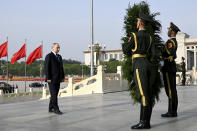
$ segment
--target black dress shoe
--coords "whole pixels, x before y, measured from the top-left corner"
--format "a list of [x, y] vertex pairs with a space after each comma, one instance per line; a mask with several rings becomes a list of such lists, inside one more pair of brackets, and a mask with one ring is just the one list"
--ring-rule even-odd
[[161, 115], [161, 117], [177, 117], [177, 113], [171, 113], [167, 112], [167, 113]]
[[131, 126], [131, 129], [150, 129], [151, 127], [149, 122], [144, 121], [140, 121], [139, 123], [133, 126]]
[[62, 112], [58, 110], [59, 111], [54, 111], [55, 114], [62, 115], [64, 113]]

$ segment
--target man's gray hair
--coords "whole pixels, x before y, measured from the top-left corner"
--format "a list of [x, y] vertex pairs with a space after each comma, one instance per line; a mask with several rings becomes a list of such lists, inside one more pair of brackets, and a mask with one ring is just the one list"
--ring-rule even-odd
[[59, 43], [52, 43], [52, 49], [55, 45], [59, 45]]

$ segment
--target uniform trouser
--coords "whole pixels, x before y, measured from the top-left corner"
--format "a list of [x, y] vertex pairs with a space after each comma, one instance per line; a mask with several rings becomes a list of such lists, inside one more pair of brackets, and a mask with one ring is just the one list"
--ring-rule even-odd
[[150, 122], [150, 121], [152, 110], [151, 91], [150, 84], [150, 71], [145, 68], [143, 69], [137, 69], [139, 68], [135, 69], [134, 74], [135, 82], [137, 86], [138, 90], [139, 95], [140, 93], [141, 105], [140, 120], [145, 120], [149, 122]]
[[185, 72], [182, 72], [182, 77], [183, 77], [182, 81], [182, 85], [185, 85], [186, 78], [185, 77]]
[[178, 97], [176, 87], [176, 72], [169, 72], [163, 71], [163, 77], [165, 89], [167, 95], [169, 99], [168, 108], [168, 113], [177, 113], [178, 101]]
[[56, 111], [60, 110], [59, 109], [58, 104], [58, 99], [57, 99], [60, 86], [60, 84], [57, 84], [49, 83], [49, 88], [51, 96], [49, 106], [49, 110], [54, 109]]

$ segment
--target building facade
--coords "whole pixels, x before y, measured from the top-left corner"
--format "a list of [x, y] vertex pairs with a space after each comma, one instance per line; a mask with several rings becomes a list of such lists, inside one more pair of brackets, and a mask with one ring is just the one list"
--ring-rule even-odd
[[176, 37], [178, 45], [177, 51], [177, 55], [176, 62], [177, 64], [181, 63], [181, 58], [183, 57], [185, 58], [186, 68], [187, 71], [192, 70], [193, 66], [196, 70], [197, 68], [197, 38], [189, 38], [189, 35], [185, 33], [181, 32], [179, 32]]
[[[184, 57], [185, 59], [186, 66], [186, 70], [188, 71], [192, 70], [193, 66], [196, 70], [197, 68], [197, 38], [188, 38], [191, 37], [187, 34], [182, 32], [180, 32], [176, 35], [177, 43], [178, 43], [177, 54], [176, 63], [179, 64], [181, 63], [181, 58]], [[94, 51], [94, 65], [99, 65], [98, 59], [100, 61], [108, 61], [111, 59], [115, 59], [121, 61], [123, 60], [123, 54], [122, 50], [108, 50], [102, 49], [100, 45], [98, 43], [98, 46], [100, 50]], [[85, 64], [86, 65], [90, 65], [91, 55], [91, 51], [89, 50], [85, 51], [84, 50]]]
[[[98, 56], [98, 52], [94, 52], [94, 65], [99, 65], [98, 59], [101, 61], [109, 61], [111, 59], [115, 59], [119, 61], [122, 61], [123, 59], [123, 54], [122, 50], [101, 50], [100, 49], [99, 54]], [[91, 51], [89, 50], [85, 51], [84, 50], [85, 64], [86, 65], [90, 65], [91, 55]]]

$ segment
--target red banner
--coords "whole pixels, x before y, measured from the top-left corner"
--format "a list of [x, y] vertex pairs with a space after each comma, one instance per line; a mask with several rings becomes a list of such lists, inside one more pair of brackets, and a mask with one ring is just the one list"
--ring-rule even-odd
[[26, 57], [26, 44], [24, 44], [19, 51], [15, 53], [11, 59], [11, 64], [12, 64], [16, 63], [14, 62], [24, 57]]
[[8, 54], [8, 41], [6, 42], [1, 45], [0, 46], [0, 58], [3, 57], [7, 56]]
[[42, 58], [42, 45], [41, 45], [37, 48], [31, 53], [30, 54], [27, 59], [26, 63], [29, 65], [37, 59]]

